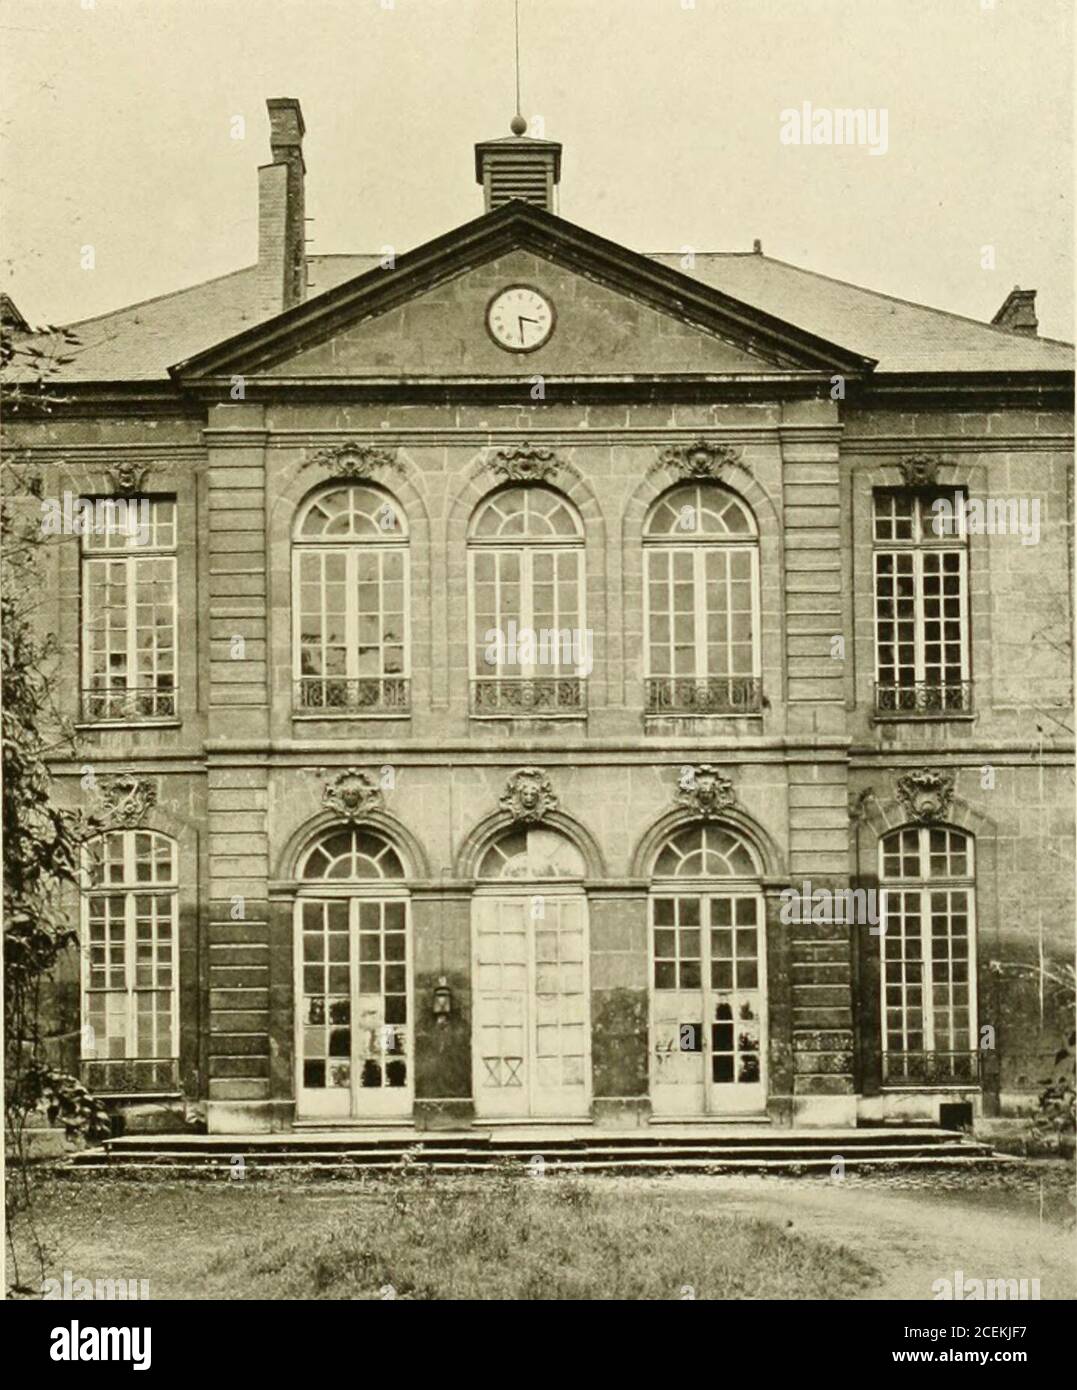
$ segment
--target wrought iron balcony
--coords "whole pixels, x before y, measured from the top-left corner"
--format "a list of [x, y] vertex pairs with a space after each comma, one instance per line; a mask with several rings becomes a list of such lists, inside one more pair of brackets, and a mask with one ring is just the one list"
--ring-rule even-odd
[[722, 676], [702, 678], [676, 677], [650, 677], [646, 683], [646, 713], [651, 714], [677, 716], [755, 714], [762, 710], [762, 683], [759, 678], [742, 676]]
[[180, 1090], [178, 1058], [116, 1058], [112, 1059], [83, 1059], [81, 1063], [81, 1079], [90, 1092], [101, 1093], [171, 1092]]
[[515, 715], [530, 717], [575, 715], [582, 718], [586, 713], [586, 680], [578, 677], [507, 677], [503, 678], [482, 678], [471, 681], [471, 712], [475, 715]]
[[977, 1052], [957, 1052], [936, 1051], [932, 1052], [890, 1052], [883, 1056], [883, 1085], [893, 1087], [914, 1087], [979, 1086], [981, 1055]]
[[303, 713], [350, 714], [407, 714], [410, 709], [410, 683], [408, 677], [393, 676], [350, 678], [319, 676], [303, 676], [296, 681], [295, 706], [297, 711]]
[[175, 718], [177, 713], [177, 688], [173, 685], [160, 682], [154, 685], [145, 685], [110, 688], [104, 685], [82, 689], [80, 702], [81, 718], [86, 722], [131, 721]]
[[972, 710], [972, 680], [955, 681], [925, 681], [903, 684], [875, 683], [875, 712], [880, 715], [896, 715], [912, 717], [929, 717], [950, 714], [970, 714]]

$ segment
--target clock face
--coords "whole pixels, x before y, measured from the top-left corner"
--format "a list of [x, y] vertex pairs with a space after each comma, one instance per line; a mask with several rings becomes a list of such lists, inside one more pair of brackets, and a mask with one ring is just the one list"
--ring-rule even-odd
[[555, 315], [552, 303], [534, 288], [524, 285], [512, 285], [498, 292], [491, 300], [487, 309], [487, 328], [496, 343], [508, 351], [529, 352], [541, 347], [550, 337], [554, 327]]

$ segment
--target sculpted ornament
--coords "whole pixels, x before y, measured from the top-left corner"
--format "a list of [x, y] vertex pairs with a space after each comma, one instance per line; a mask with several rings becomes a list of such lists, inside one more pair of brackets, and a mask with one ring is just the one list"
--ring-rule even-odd
[[144, 488], [147, 477], [161, 470], [161, 465], [153, 462], [124, 459], [118, 459], [101, 465], [110, 482], [113, 491], [116, 495], [125, 496], [141, 492]]
[[937, 481], [938, 471], [945, 461], [938, 454], [920, 453], [904, 456], [897, 465], [901, 472], [906, 487], [921, 487], [934, 486]]
[[142, 825], [146, 815], [157, 802], [157, 792], [153, 783], [141, 777], [132, 769], [125, 769], [113, 774], [99, 778], [97, 782], [100, 805], [100, 818], [105, 828], [134, 828]]
[[719, 816], [722, 810], [732, 805], [736, 798], [731, 779], [710, 763], [683, 767], [679, 776], [676, 802], [706, 819]]
[[662, 452], [652, 470], [668, 468], [676, 472], [684, 479], [717, 479], [727, 467], [737, 467], [746, 472], [750, 471], [742, 460], [741, 451], [731, 446], [700, 438], [691, 444], [671, 446]]
[[506, 481], [520, 482], [547, 481], [555, 476], [565, 465], [553, 450], [539, 448], [526, 443], [516, 448], [498, 450], [487, 458], [486, 464], [490, 471]]
[[350, 823], [364, 819], [371, 812], [381, 809], [382, 797], [380, 787], [365, 771], [354, 768], [344, 770], [326, 784], [323, 794], [323, 805]]
[[922, 823], [944, 820], [948, 816], [955, 787], [956, 774], [949, 771], [936, 771], [925, 769], [906, 774], [899, 778], [896, 785], [897, 795], [912, 819]]
[[500, 807], [516, 822], [536, 823], [545, 819], [549, 813], [558, 809], [558, 798], [553, 792], [549, 778], [539, 767], [522, 768], [508, 779], [505, 792], [499, 800]]
[[383, 468], [399, 473], [403, 471], [397, 456], [397, 451], [366, 443], [345, 443], [318, 451], [304, 462], [303, 468], [314, 465], [324, 467], [332, 477], [342, 480], [367, 480]]

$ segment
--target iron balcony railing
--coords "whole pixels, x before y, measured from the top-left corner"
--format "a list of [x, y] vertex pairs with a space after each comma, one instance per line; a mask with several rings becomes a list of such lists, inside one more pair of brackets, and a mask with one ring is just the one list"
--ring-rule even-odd
[[582, 716], [586, 714], [586, 680], [578, 677], [506, 677], [474, 679], [471, 684], [471, 710], [474, 715], [518, 715], [522, 716], [565, 715]]
[[672, 677], [651, 677], [646, 680], [646, 710], [647, 714], [680, 715], [753, 714], [762, 710], [762, 682], [758, 677], [736, 676], [717, 676], [702, 678]]
[[177, 709], [177, 688], [160, 680], [156, 685], [110, 687], [103, 685], [82, 689], [80, 702], [81, 718], [88, 722], [176, 718]]
[[180, 1090], [178, 1058], [124, 1058], [120, 1059], [83, 1059], [81, 1063], [81, 1080], [89, 1091], [96, 1093], [174, 1092]]
[[952, 1051], [910, 1052], [887, 1052], [883, 1057], [883, 1085], [893, 1087], [914, 1087], [979, 1086], [981, 1057], [978, 1052]]
[[877, 682], [875, 686], [875, 712], [881, 715], [902, 715], [916, 717], [928, 717], [949, 714], [966, 714], [972, 712], [972, 680], [952, 681], [924, 681], [902, 684]]
[[394, 676], [348, 678], [317, 676], [304, 676], [297, 679], [295, 694], [296, 709], [303, 713], [358, 714], [407, 714], [410, 709], [410, 683], [408, 677]]

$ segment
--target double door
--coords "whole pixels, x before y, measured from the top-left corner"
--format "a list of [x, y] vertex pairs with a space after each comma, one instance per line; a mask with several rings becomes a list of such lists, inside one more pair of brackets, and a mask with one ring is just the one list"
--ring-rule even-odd
[[473, 1070], [476, 1116], [481, 1119], [580, 1118], [590, 1115], [590, 1035], [586, 896], [582, 892], [550, 894], [529, 890], [514, 894], [476, 896], [473, 902], [474, 999]]
[[764, 916], [762, 898], [758, 893], [655, 891], [650, 900], [651, 976], [651, 1094], [653, 1115], [673, 1119], [761, 1112], [765, 1109], [765, 1059], [766, 1053]]

